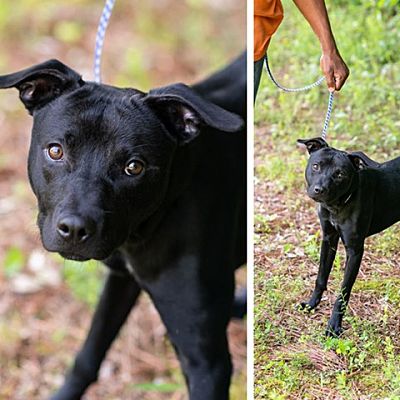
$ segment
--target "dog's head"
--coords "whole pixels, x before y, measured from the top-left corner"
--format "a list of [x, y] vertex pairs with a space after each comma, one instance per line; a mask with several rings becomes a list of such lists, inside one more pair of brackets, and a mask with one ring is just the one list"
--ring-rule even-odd
[[203, 99], [185, 85], [179, 84], [153, 90], [147, 94], [133, 89], [122, 89], [83, 81], [78, 73], [56, 60], [52, 60], [16, 73], [0, 77], [0, 88], [17, 87], [22, 102], [33, 117], [33, 125], [28, 166], [29, 177], [32, 188], [38, 200], [39, 211], [38, 222], [44, 247], [50, 251], [58, 252], [65, 257], [78, 260], [106, 258], [130, 237], [134, 237], [138, 227], [159, 208], [165, 199], [171, 177], [171, 168], [176, 150], [192, 145], [203, 130], [210, 128], [231, 133], [242, 128], [242, 119]]
[[329, 146], [327, 142], [321, 138], [315, 138], [306, 140], [299, 139], [298, 143], [305, 145], [310, 156], [306, 168], [305, 174], [307, 185], [307, 193], [310, 198], [317, 202], [328, 204], [334, 204], [346, 199], [351, 192], [353, 187], [356, 183], [358, 171], [366, 167], [365, 161], [362, 157], [339, 150]]

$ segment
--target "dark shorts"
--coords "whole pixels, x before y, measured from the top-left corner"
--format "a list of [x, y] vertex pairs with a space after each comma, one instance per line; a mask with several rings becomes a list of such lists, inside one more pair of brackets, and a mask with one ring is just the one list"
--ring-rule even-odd
[[255, 101], [259, 86], [261, 78], [262, 72], [264, 65], [265, 59], [263, 56], [263, 58], [255, 62], [254, 63], [254, 101]]

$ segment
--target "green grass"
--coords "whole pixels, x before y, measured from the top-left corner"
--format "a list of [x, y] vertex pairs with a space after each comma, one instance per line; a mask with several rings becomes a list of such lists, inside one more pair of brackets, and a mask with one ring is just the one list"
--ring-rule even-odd
[[[256, 177], [255, 184], [256, 201], [255, 214], [256, 236], [255, 283], [255, 399], [400, 399], [400, 342], [398, 336], [400, 316], [400, 270], [398, 261], [400, 254], [400, 233], [398, 225], [368, 239], [361, 271], [354, 287], [349, 309], [344, 321], [345, 334], [339, 339], [325, 338], [324, 331], [343, 276], [344, 249], [340, 247], [329, 282], [328, 290], [319, 307], [309, 314], [299, 311], [296, 305], [311, 295], [318, 267], [320, 238], [319, 225], [314, 204], [306, 196], [304, 188], [304, 169], [307, 157], [305, 153], [296, 147], [296, 139], [320, 136], [329, 94], [324, 86], [304, 94], [288, 94], [279, 92], [264, 73], [256, 103], [255, 120]], [[334, 110], [327, 138], [333, 146], [349, 150], [362, 150], [378, 162], [400, 155], [400, 126], [398, 115], [400, 100], [400, 59], [398, 49], [400, 38], [400, 24], [399, 1], [347, 1], [326, 1], [340, 52], [350, 67], [351, 75], [343, 90], [335, 96]], [[284, 1], [285, 18], [269, 49], [270, 65], [278, 80], [285, 86], [292, 87], [308, 84], [319, 77], [319, 45], [308, 25], [290, 1]]]
[[97, 304], [100, 291], [103, 285], [103, 279], [106, 273], [105, 267], [99, 262], [93, 260], [81, 263], [76, 261], [62, 260], [64, 266], [63, 271], [64, 280], [74, 295], [80, 300], [93, 307]]

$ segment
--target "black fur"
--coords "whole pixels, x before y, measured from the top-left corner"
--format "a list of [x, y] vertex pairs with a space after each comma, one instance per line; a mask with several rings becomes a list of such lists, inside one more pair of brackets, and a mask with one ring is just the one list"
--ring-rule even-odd
[[319, 216], [322, 232], [322, 237], [320, 265], [314, 291], [309, 301], [302, 303], [301, 307], [309, 310], [313, 309], [320, 303], [322, 295], [327, 286], [328, 279], [336, 253], [339, 237], [342, 241], [346, 250], [346, 261], [344, 277], [340, 294], [337, 299], [326, 332], [330, 336], [339, 336], [342, 331], [342, 321], [350, 296], [351, 291], [359, 270], [364, 248], [365, 238], [383, 230], [400, 220], [400, 209], [398, 205], [400, 201], [400, 157], [381, 164], [374, 161], [361, 152], [348, 153], [331, 147], [321, 138], [297, 141], [307, 146], [310, 156], [306, 170], [307, 192], [312, 199], [319, 203]]
[[[25, 106], [34, 119], [28, 165], [30, 183], [37, 198], [39, 208], [38, 223], [44, 248], [70, 259], [81, 260], [95, 259], [103, 260], [110, 270], [88, 337], [62, 387], [51, 399], [56, 400], [79, 399], [90, 384], [96, 380], [99, 366], [142, 289], [149, 293], [165, 324], [182, 366], [187, 382], [191, 400], [228, 400], [231, 365], [225, 329], [231, 316], [234, 291], [234, 269], [246, 262], [246, 139], [244, 126], [246, 90], [242, 80], [246, 75], [245, 54], [230, 67], [192, 88], [182, 84], [175, 84], [146, 93], [133, 89], [123, 89], [83, 81], [79, 74], [58, 61], [52, 60], [17, 73], [0, 77], [0, 88], [16, 87]], [[226, 74], [238, 77], [225, 86]], [[52, 159], [62, 152], [61, 159]]]

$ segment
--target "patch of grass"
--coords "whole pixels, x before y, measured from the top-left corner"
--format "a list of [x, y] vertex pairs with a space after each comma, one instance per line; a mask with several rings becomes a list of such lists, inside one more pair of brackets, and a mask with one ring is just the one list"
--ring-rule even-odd
[[6, 253], [4, 258], [3, 265], [4, 271], [7, 278], [11, 278], [15, 275], [22, 270], [25, 264], [26, 258], [23, 252], [20, 248], [16, 247], [10, 247]]
[[303, 244], [304, 250], [306, 254], [312, 261], [318, 263], [319, 261], [320, 249], [321, 243], [320, 245], [321, 238], [320, 233], [318, 230], [317, 233], [308, 237], [306, 242]]
[[237, 374], [233, 376], [233, 378], [230, 389], [230, 398], [233, 400], [239, 400], [246, 399], [247, 397], [247, 378], [245, 373], [241, 372], [240, 374]]
[[150, 392], [169, 393], [174, 392], [177, 390], [183, 389], [183, 386], [180, 384], [171, 383], [163, 382], [143, 382], [145, 383], [133, 384], [132, 387], [134, 389], [139, 390], [143, 392]]
[[99, 293], [101, 289], [105, 272], [104, 266], [100, 263], [93, 260], [81, 263], [74, 261], [64, 260], [64, 266], [63, 273], [65, 281], [70, 288], [72, 292], [79, 300], [83, 301], [92, 307], [93, 307], [97, 304]]
[[270, 181], [276, 181], [278, 185], [278, 188], [282, 191], [294, 188], [294, 187], [298, 188], [302, 185], [302, 181], [298, 179], [299, 177], [299, 168], [296, 164], [294, 159], [283, 159], [278, 155], [274, 155], [265, 159], [264, 163], [256, 167], [255, 173], [258, 179]]
[[270, 230], [269, 226], [270, 220], [267, 215], [261, 214], [259, 213], [254, 216], [254, 220], [255, 228], [256, 232], [261, 233], [265, 233], [263, 234], [270, 232]]
[[376, 250], [383, 256], [389, 256], [395, 251], [400, 248], [400, 226], [395, 225], [382, 232], [375, 237], [374, 243]]

